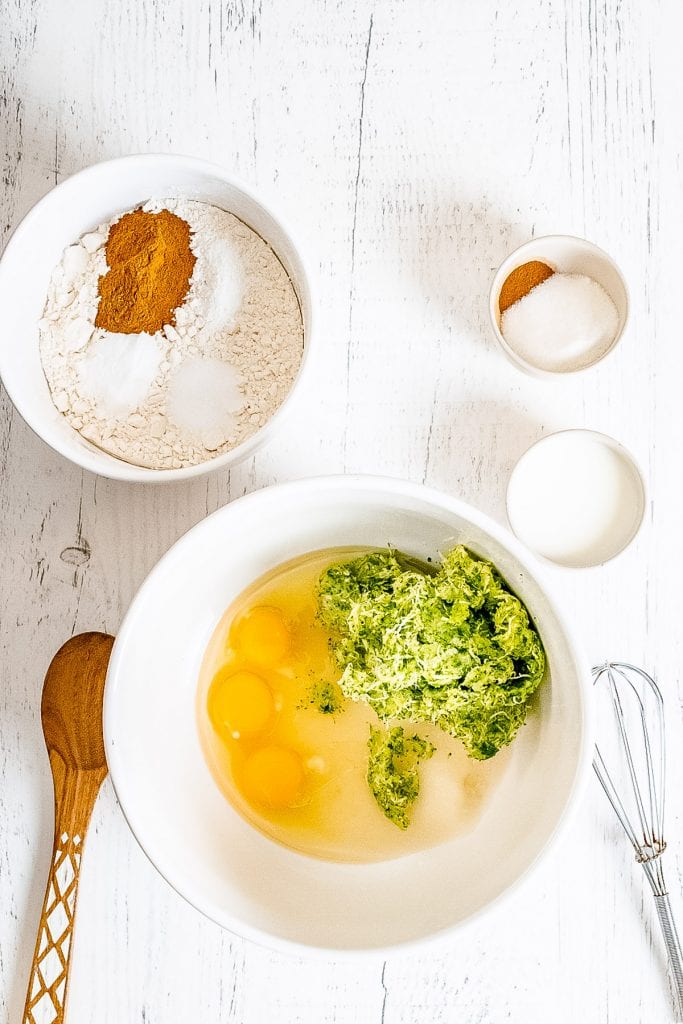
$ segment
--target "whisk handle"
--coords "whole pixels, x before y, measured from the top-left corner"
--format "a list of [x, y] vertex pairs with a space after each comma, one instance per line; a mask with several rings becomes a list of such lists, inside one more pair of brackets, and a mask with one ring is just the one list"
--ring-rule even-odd
[[654, 898], [668, 955], [680, 1009], [683, 1010], [683, 954], [677, 930], [670, 903], [668, 894], [659, 895], [655, 894]]

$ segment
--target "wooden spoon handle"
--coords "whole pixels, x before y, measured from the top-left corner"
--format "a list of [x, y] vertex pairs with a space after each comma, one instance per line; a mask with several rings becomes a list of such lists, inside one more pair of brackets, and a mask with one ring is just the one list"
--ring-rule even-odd
[[81, 771], [67, 768], [58, 756], [52, 752], [50, 756], [55, 786], [55, 832], [52, 859], [40, 921], [24, 1012], [23, 1024], [61, 1024], [64, 1019], [80, 866], [85, 837], [94, 804], [106, 770]]

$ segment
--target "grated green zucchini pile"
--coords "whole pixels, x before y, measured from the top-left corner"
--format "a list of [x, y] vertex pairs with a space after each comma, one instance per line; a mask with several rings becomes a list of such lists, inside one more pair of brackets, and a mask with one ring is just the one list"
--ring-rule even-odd
[[409, 826], [412, 807], [419, 794], [420, 784], [418, 767], [421, 761], [430, 758], [436, 750], [432, 743], [418, 735], [406, 736], [401, 726], [386, 730], [371, 728], [368, 743], [369, 753], [367, 775], [368, 785], [378, 805], [387, 818], [404, 831]]
[[382, 721], [430, 722], [462, 741], [470, 757], [487, 760], [512, 741], [526, 717], [530, 701], [544, 676], [546, 660], [541, 640], [525, 608], [490, 562], [475, 557], [460, 545], [447, 553], [433, 576], [407, 566], [398, 553], [391, 551], [375, 552], [330, 566], [320, 577], [318, 598], [321, 620], [330, 631], [332, 651], [342, 671], [340, 686], [346, 697], [369, 704]]

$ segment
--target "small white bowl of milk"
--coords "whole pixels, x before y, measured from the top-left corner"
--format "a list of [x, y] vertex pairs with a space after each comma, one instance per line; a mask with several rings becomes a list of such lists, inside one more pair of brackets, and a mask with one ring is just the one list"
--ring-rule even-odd
[[571, 429], [547, 435], [530, 447], [516, 464], [509, 481], [507, 493], [507, 514], [512, 530], [521, 541], [543, 558], [565, 567], [582, 568], [603, 564], [622, 552], [635, 538], [644, 517], [646, 498], [642, 475], [633, 457], [621, 444], [605, 434], [585, 429]]

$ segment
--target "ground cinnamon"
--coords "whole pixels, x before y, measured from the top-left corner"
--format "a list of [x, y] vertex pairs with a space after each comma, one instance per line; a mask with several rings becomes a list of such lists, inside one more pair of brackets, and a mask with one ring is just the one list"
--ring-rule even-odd
[[547, 265], [541, 261], [533, 260], [519, 266], [507, 277], [502, 287], [499, 298], [499, 309], [501, 314], [520, 299], [526, 295], [534, 288], [553, 275], [554, 271]]
[[108, 271], [98, 279], [100, 299], [95, 326], [114, 333], [154, 333], [167, 324], [175, 325], [175, 311], [185, 299], [194, 267], [195, 257], [190, 247], [190, 228], [186, 221], [165, 209], [155, 213], [138, 209], [121, 217], [110, 229], [105, 249]]

